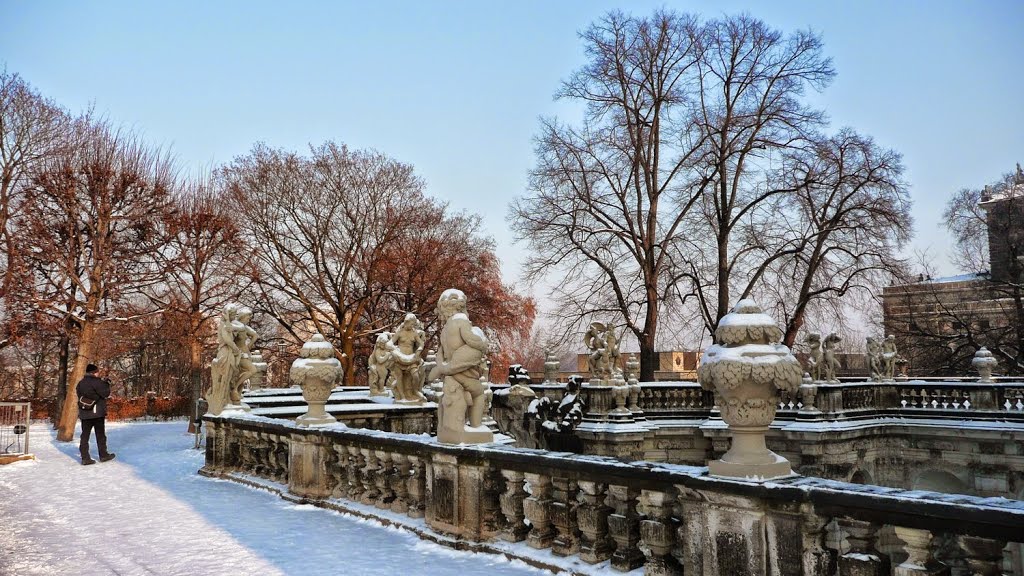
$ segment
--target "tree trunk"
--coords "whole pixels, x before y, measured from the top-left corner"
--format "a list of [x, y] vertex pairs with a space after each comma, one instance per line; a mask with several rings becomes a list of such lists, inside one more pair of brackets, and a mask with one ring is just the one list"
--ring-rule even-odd
[[196, 433], [196, 423], [201, 414], [198, 414], [198, 402], [202, 395], [202, 385], [201, 381], [202, 373], [202, 346], [194, 333], [190, 343], [190, 364], [189, 369], [191, 388], [190, 398], [191, 400], [191, 408], [188, 429], [189, 433]]
[[64, 404], [62, 408], [57, 437], [58, 441], [67, 442], [73, 440], [75, 427], [78, 417], [78, 411], [76, 397], [76, 391], [77, 383], [84, 377], [86, 366], [94, 361], [97, 327], [94, 321], [87, 319], [83, 322], [74, 367], [64, 397]]
[[658, 364], [658, 359], [654, 344], [654, 339], [647, 334], [639, 339], [640, 355], [640, 368], [639, 381], [644, 382], [652, 382], [655, 380], [654, 375], [655, 370]]
[[70, 339], [66, 326], [64, 332], [60, 337], [58, 351], [58, 371], [57, 390], [54, 404], [51, 415], [51, 419], [55, 429], [60, 421], [60, 415], [62, 412], [63, 403], [67, 388], [68, 374], [67, 375], [69, 357]]

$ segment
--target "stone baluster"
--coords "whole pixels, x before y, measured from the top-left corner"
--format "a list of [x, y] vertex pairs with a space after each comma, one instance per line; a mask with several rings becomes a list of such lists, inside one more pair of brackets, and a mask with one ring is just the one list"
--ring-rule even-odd
[[838, 567], [840, 576], [879, 576], [888, 575], [890, 571], [887, 559], [877, 552], [876, 544], [878, 532], [881, 528], [880, 524], [864, 521], [844, 518], [838, 520], [839, 528], [845, 537], [845, 542], [848, 546], [848, 550], [839, 549]]
[[337, 457], [337, 464], [338, 472], [337, 481], [331, 495], [335, 498], [345, 498], [348, 496], [350, 472], [351, 468], [349, 452], [347, 446], [338, 444], [334, 444], [333, 449]]
[[501, 539], [511, 542], [518, 542], [525, 539], [530, 529], [524, 521], [524, 500], [527, 494], [524, 488], [525, 474], [518, 471], [502, 470], [501, 473], [505, 480], [505, 490], [500, 497], [501, 510], [506, 520], [506, 528], [498, 535]]
[[347, 470], [347, 482], [348, 486], [347, 495], [350, 500], [359, 501], [361, 498], [363, 490], [361, 479], [362, 469], [365, 463], [361, 451], [357, 446], [349, 445], [347, 448], [348, 455]]
[[648, 518], [640, 522], [640, 532], [646, 559], [644, 566], [644, 576], [683, 575], [677, 560], [670, 554], [675, 543], [675, 528], [672, 517], [672, 511], [674, 503], [674, 496], [667, 492], [643, 490], [641, 494], [641, 505]]
[[374, 450], [366, 448], [360, 448], [363, 465], [360, 471], [360, 479], [362, 490], [359, 501], [364, 504], [373, 505], [380, 494], [376, 484], [376, 479], [378, 471], [377, 459]]
[[524, 514], [531, 524], [531, 529], [527, 537], [528, 546], [538, 549], [548, 548], [551, 544], [555, 533], [549, 515], [549, 506], [552, 502], [551, 495], [551, 478], [545, 475], [526, 472], [525, 477], [530, 489], [531, 496], [524, 500]]
[[553, 488], [552, 501], [549, 508], [551, 520], [557, 533], [552, 543], [552, 552], [559, 556], [570, 556], [578, 553], [580, 548], [580, 533], [577, 521], [578, 493], [578, 487], [576, 481], [565, 477], [552, 477]]
[[919, 529], [897, 526], [893, 526], [897, 538], [904, 544], [903, 548], [908, 557], [902, 562], [892, 568], [892, 576], [922, 576], [930, 574], [927, 565], [929, 558], [929, 552], [932, 535], [928, 530]]
[[608, 517], [609, 532], [616, 544], [611, 563], [613, 568], [619, 571], [627, 572], [644, 565], [644, 556], [638, 546], [640, 539], [640, 515], [637, 511], [637, 503], [640, 492], [636, 489], [621, 485], [609, 485], [607, 503], [614, 510]]
[[239, 467], [242, 472], [251, 474], [255, 467], [253, 455], [253, 448], [255, 433], [247, 430], [241, 432], [241, 440], [239, 453], [240, 457]]
[[275, 458], [277, 469], [277, 478], [280, 483], [288, 484], [289, 474], [290, 440], [288, 436], [278, 436], [275, 451]]
[[391, 487], [391, 480], [395, 474], [391, 453], [385, 450], [375, 450], [374, 453], [378, 462], [377, 471], [375, 478], [375, 485], [378, 491], [378, 495], [374, 503], [377, 508], [384, 509], [390, 509], [391, 505], [395, 498], [395, 494]]
[[424, 462], [420, 456], [409, 455], [408, 458], [411, 468], [411, 475], [407, 478], [408, 508], [407, 514], [413, 518], [423, 518], [425, 514], [426, 472]]
[[395, 472], [390, 481], [391, 488], [395, 496], [391, 504], [391, 510], [398, 513], [407, 513], [409, 508], [408, 491], [408, 483], [411, 467], [408, 457], [404, 454], [394, 453], [392, 457]]
[[1002, 555], [1006, 542], [1002, 541], [972, 536], [960, 535], [956, 539], [959, 546], [962, 551], [971, 576], [1002, 576]]
[[579, 505], [577, 509], [577, 520], [581, 534], [580, 541], [580, 558], [586, 562], [593, 564], [606, 560], [611, 557], [615, 542], [608, 536], [608, 518], [613, 509], [605, 504], [606, 484], [589, 481], [579, 481]]

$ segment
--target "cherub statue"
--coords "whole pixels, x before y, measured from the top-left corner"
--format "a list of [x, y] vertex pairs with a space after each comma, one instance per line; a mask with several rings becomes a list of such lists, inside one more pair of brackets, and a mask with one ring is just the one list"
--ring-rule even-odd
[[870, 380], [877, 382], [883, 381], [883, 371], [882, 348], [878, 340], [874, 337], [866, 337], [866, 353], [870, 377]]
[[887, 335], [881, 345], [881, 362], [885, 381], [893, 381], [895, 376], [895, 370], [898, 354], [894, 335]]
[[607, 366], [610, 377], [621, 376], [622, 372], [620, 365], [620, 359], [619, 340], [615, 333], [614, 327], [609, 325], [605, 334], [605, 348], [607, 359]]
[[234, 341], [239, 351], [238, 362], [230, 395], [231, 403], [238, 405], [242, 404], [242, 394], [245, 383], [258, 372], [251, 358], [251, 352], [258, 335], [249, 325], [253, 312], [249, 307], [243, 306], [238, 311], [236, 319], [232, 323], [232, 329], [234, 333]]
[[607, 328], [602, 322], [594, 321], [590, 325], [583, 338], [583, 342], [590, 351], [589, 358], [589, 364], [592, 378], [599, 379], [609, 376], [609, 368], [606, 339]]
[[840, 364], [836, 356], [835, 345], [842, 340], [837, 334], [831, 333], [826, 338], [823, 344], [823, 372], [824, 370], [823, 379], [827, 382], [838, 382], [838, 378], [836, 377], [836, 373], [840, 366]]
[[233, 325], [239, 308], [237, 304], [230, 303], [225, 306], [219, 322], [217, 332], [218, 352], [211, 365], [211, 389], [207, 397], [209, 412], [215, 415], [220, 414], [224, 407], [229, 403], [234, 376], [238, 366], [240, 352], [235, 340]]
[[414, 314], [408, 313], [391, 337], [391, 343], [393, 347], [391, 353], [391, 368], [395, 377], [393, 389], [395, 400], [401, 402], [423, 402], [425, 398], [420, 391], [424, 378], [422, 371], [423, 359], [421, 355], [426, 339], [422, 325]]
[[821, 381], [821, 376], [823, 359], [821, 337], [819, 333], [813, 332], [807, 334], [804, 340], [809, 349], [809, 364], [808, 369], [813, 381]]
[[392, 360], [392, 352], [394, 347], [391, 341], [391, 333], [383, 332], [376, 336], [374, 348], [368, 360], [368, 375], [369, 395], [374, 396], [384, 396], [390, 376], [390, 368]]
[[482, 330], [472, 325], [467, 314], [467, 298], [461, 290], [447, 289], [440, 297], [436, 308], [438, 318], [443, 324], [439, 339], [440, 343], [438, 362], [429, 377], [432, 381], [443, 377], [443, 395], [439, 404], [438, 441], [444, 443], [468, 443], [491, 442], [494, 436], [482, 423], [490, 392], [489, 385], [480, 380], [481, 373], [480, 364], [488, 349], [488, 342]]

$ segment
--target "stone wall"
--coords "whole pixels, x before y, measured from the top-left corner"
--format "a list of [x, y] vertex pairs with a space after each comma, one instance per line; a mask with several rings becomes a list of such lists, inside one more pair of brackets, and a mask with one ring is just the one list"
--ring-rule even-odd
[[[380, 516], [390, 522], [408, 526], [421, 535], [456, 546], [502, 552], [537, 565], [561, 569], [555, 559], [579, 560], [573, 572], [588, 573], [585, 565], [628, 571], [642, 566], [645, 574], [726, 574], [740, 576], [856, 574], [925, 575], [948, 566], [974, 574], [998, 574], [1006, 540], [1024, 540], [1024, 502], [926, 493], [800, 477], [757, 483], [710, 477], [706, 468], [652, 463], [625, 463], [611, 458], [558, 454], [493, 444], [465, 446], [440, 445], [432, 438], [335, 427], [307, 428], [264, 417], [205, 417], [208, 428], [206, 463], [200, 473], [262, 486], [298, 501]], [[505, 546], [509, 542], [525, 542], [527, 548]]]

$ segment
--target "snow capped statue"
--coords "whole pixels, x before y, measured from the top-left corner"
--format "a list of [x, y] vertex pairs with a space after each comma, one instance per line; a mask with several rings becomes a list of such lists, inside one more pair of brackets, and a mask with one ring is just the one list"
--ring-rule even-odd
[[884, 380], [883, 367], [882, 347], [879, 341], [874, 337], [870, 336], [866, 338], [866, 353], [869, 371], [869, 381], [881, 382]]
[[809, 333], [805, 338], [804, 342], [808, 345], [809, 351], [808, 364], [807, 371], [810, 375], [813, 381], [817, 381], [821, 380], [821, 376], [823, 360], [821, 337], [819, 333]]
[[620, 362], [619, 339], [615, 334], [614, 327], [598, 321], [593, 321], [583, 337], [583, 342], [590, 351], [589, 356], [589, 364], [591, 375], [591, 382], [595, 384], [603, 384], [607, 380], [612, 379], [617, 376], [621, 377], [622, 371], [619, 366]]
[[396, 402], [418, 404], [424, 402], [425, 398], [420, 390], [423, 385], [425, 378], [422, 368], [424, 361], [421, 355], [426, 340], [426, 336], [421, 323], [414, 314], [409, 313], [395, 330], [391, 337], [390, 363], [389, 368], [394, 377], [393, 384], [393, 396]]
[[325, 406], [335, 385], [342, 379], [343, 371], [340, 361], [336, 358], [334, 347], [319, 333], [314, 335], [302, 347], [299, 358], [294, 361], [290, 370], [289, 377], [291, 382], [301, 387], [308, 409], [305, 414], [296, 419], [296, 423], [302, 426], [329, 424], [336, 422], [335, 418], [325, 411]]
[[839, 360], [836, 356], [836, 345], [841, 339], [837, 334], [831, 333], [826, 338], [823, 344], [823, 354], [822, 379], [826, 382], [839, 382], [836, 374], [840, 366]]
[[493, 441], [493, 433], [481, 423], [489, 401], [489, 384], [481, 381], [481, 365], [488, 347], [488, 342], [482, 330], [472, 325], [467, 314], [467, 300], [464, 293], [456, 289], [447, 289], [440, 296], [436, 309], [438, 318], [443, 324], [440, 336], [438, 363], [429, 376], [431, 381], [443, 377], [442, 397], [438, 407], [438, 441], [445, 443], [481, 443]]
[[720, 460], [709, 462], [709, 470], [712, 475], [758, 479], [776, 478], [792, 474], [790, 462], [766, 448], [765, 434], [775, 415], [780, 389], [794, 394], [799, 388], [803, 371], [799, 363], [786, 346], [781, 344], [782, 332], [771, 318], [752, 299], [739, 300], [730, 313], [720, 320], [715, 335], [716, 342], [705, 351], [698, 369], [698, 377], [702, 388], [715, 391], [716, 402], [732, 434], [732, 446]]
[[390, 369], [393, 347], [391, 343], [391, 333], [383, 332], [376, 336], [375, 344], [368, 360], [368, 383], [370, 396], [384, 396], [390, 376]]
[[252, 348], [259, 335], [247, 325], [252, 316], [252, 310], [235, 303], [230, 303], [225, 306], [220, 319], [217, 332], [218, 352], [211, 365], [211, 389], [207, 397], [210, 414], [216, 415], [226, 410], [237, 410], [248, 411], [249, 407], [242, 401], [243, 386], [251, 379], [258, 379], [266, 369], [266, 363], [254, 362]]

